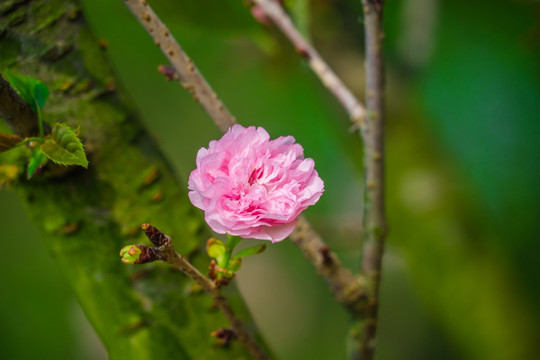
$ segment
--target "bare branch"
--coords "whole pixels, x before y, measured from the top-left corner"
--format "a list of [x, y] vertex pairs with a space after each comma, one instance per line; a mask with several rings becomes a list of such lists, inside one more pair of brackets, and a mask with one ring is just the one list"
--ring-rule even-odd
[[361, 315], [365, 310], [365, 297], [364, 282], [362, 278], [356, 277], [347, 269], [343, 267], [338, 258], [323, 241], [319, 235], [313, 230], [305, 219], [302, 216], [299, 220], [295, 230], [290, 236], [290, 240], [300, 248], [306, 258], [311, 262], [318, 272], [327, 282], [336, 299], [346, 307], [352, 315], [356, 317]]
[[231, 114], [208, 83], [204, 78], [188, 55], [184, 51], [165, 25], [152, 10], [145, 0], [125, 0], [126, 4], [144, 27], [153, 39], [155, 43], [169, 60], [179, 76], [180, 84], [192, 94], [195, 101], [199, 103], [202, 107], [211, 117], [219, 128], [224, 132], [237, 121]]
[[9, 125], [13, 132], [24, 137], [36, 135], [39, 133], [39, 129], [37, 115], [29, 106], [15, 91], [5, 79], [0, 76], [0, 117]]
[[283, 9], [277, 0], [253, 0], [267, 15], [290, 41], [295, 47], [297, 52], [307, 60], [312, 69], [322, 82], [341, 104], [345, 109], [354, 125], [359, 129], [364, 129], [364, 124], [365, 111], [360, 102], [328, 65], [315, 49], [302, 35], [296, 28], [288, 15]]
[[384, 36], [382, 23], [383, 13], [383, 0], [362, 0], [364, 13], [366, 57], [366, 102], [367, 110], [364, 165], [365, 169], [365, 185], [364, 233], [364, 245], [362, 265], [362, 274], [366, 277], [368, 301], [359, 352], [360, 360], [373, 360], [375, 349], [382, 260], [387, 229], [385, 214], [384, 171], [384, 87], [383, 40]]
[[237, 317], [225, 298], [221, 293], [220, 288], [212, 281], [205, 276], [186, 259], [175, 251], [170, 237], [154, 227], [148, 224], [143, 224], [142, 227], [146, 235], [154, 244], [160, 246], [151, 250], [155, 252], [151, 261], [158, 260], [162, 260], [168, 263], [174, 268], [181, 271], [199, 285], [206, 293], [212, 297], [216, 306], [220, 309], [227, 319], [239, 342], [244, 345], [253, 357], [258, 360], [266, 360], [270, 359], [256, 342], [247, 330], [244, 325]]
[[165, 261], [170, 264], [175, 268], [182, 271], [199, 285], [213, 298], [215, 304], [225, 316], [238, 339], [238, 341], [244, 345], [255, 359], [262, 360], [270, 359], [254, 340], [247, 330], [244, 325], [236, 316], [233, 310], [228, 303], [218, 287], [209, 279], [204, 276], [183, 257], [175, 251], [172, 245], [165, 245], [162, 251], [165, 256]]

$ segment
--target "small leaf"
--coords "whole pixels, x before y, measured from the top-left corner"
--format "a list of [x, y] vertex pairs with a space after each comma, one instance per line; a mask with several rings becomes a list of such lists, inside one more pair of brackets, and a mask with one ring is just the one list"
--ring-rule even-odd
[[210, 238], [207, 242], [206, 246], [206, 250], [209, 257], [214, 258], [218, 264], [222, 264], [226, 251], [226, 247], [224, 243], [223, 242], [219, 240], [214, 238]]
[[41, 110], [44, 106], [49, 96], [49, 90], [47, 86], [43, 83], [38, 81], [34, 89], [34, 98], [36, 102]]
[[17, 135], [4, 133], [0, 133], [0, 152], [2, 152], [10, 149], [14, 147], [18, 144], [23, 141], [23, 139]]
[[260, 245], [244, 249], [238, 252], [234, 257], [235, 258], [240, 258], [261, 253], [266, 249], [266, 244], [261, 244], [263, 245]]
[[236, 258], [231, 259], [227, 265], [227, 270], [228, 270], [233, 273], [237, 272], [240, 268], [242, 263], [242, 259], [240, 258]]
[[52, 132], [52, 142], [48, 141], [41, 145], [41, 149], [46, 156], [54, 162], [63, 165], [78, 165], [88, 168], [88, 163], [83, 146], [80, 140], [77, 136], [74, 129], [65, 124], [58, 123], [54, 125]]
[[29, 161], [27, 169], [27, 178], [30, 179], [38, 168], [42, 166], [46, 163], [47, 159], [47, 158], [43, 152], [42, 152], [41, 148], [37, 147], [32, 154]]
[[40, 81], [31, 77], [19, 74], [6, 70], [5, 73], [6, 74], [10, 84], [30, 107], [35, 111], [37, 111], [37, 106], [42, 109], [49, 95], [48, 87]]

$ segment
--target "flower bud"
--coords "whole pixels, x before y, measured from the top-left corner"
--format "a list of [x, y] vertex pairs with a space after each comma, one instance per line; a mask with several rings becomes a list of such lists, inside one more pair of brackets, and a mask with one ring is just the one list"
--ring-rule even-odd
[[158, 249], [152, 248], [142, 245], [128, 245], [121, 249], [120, 254], [124, 263], [129, 264], [143, 264], [151, 262], [162, 259], [161, 254]]
[[237, 337], [235, 333], [232, 329], [228, 329], [222, 328], [215, 331], [211, 331], [211, 336], [215, 338], [218, 345], [223, 346], [227, 346], [230, 342], [233, 339]]
[[170, 237], [166, 235], [158, 229], [155, 227], [149, 224], [142, 224], [141, 227], [145, 234], [152, 243], [157, 246], [162, 246], [171, 241]]
[[137, 246], [139, 245], [128, 245], [121, 249], [120, 254], [122, 258], [122, 262], [126, 263], [127, 264], [135, 264], [139, 259], [142, 252], [142, 250]]

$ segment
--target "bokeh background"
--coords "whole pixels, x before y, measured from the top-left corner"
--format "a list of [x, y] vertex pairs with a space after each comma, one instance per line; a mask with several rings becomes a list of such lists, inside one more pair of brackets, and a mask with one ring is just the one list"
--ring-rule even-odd
[[[390, 232], [384, 266], [377, 359], [510, 359], [540, 359], [540, 220], [540, 7], [538, 1], [395, 0], [387, 2], [385, 12], [387, 81], [387, 209]], [[319, 204], [305, 213], [349, 268], [359, 268], [359, 235], [362, 200], [361, 142], [340, 106], [276, 29], [257, 23], [242, 0], [155, 0], [150, 2], [242, 125], [263, 125], [273, 137], [293, 134], [313, 159], [327, 189]], [[57, 266], [24, 213], [13, 191], [0, 190], [0, 220], [3, 254], [0, 264], [0, 359], [106, 359], [105, 354]], [[263, 334], [281, 359], [344, 359], [348, 322], [346, 314], [332, 299], [325, 285], [295, 247], [286, 241], [272, 246], [262, 255], [247, 259], [237, 279]], [[146, 124], [184, 181], [193, 168], [196, 150], [221, 135], [208, 117], [176, 82], [167, 83], [155, 68], [167, 62], [121, 1], [82, 0], [84, 12], [97, 37], [108, 44], [107, 51], [124, 88], [132, 98]], [[358, 96], [364, 97], [363, 34], [360, 0], [284, 0], [299, 27]]]

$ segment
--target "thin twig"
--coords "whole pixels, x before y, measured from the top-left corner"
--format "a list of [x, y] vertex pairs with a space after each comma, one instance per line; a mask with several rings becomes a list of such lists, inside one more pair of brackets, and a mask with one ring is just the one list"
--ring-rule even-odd
[[[219, 128], [224, 132], [237, 121], [226, 109], [215, 92], [209, 91], [210, 87], [187, 55], [169, 32], [166, 27], [152, 10], [145, 0], [125, 0], [128, 6], [149, 33], [171, 63], [183, 86], [197, 96], [201, 103], [208, 104], [202, 107], [211, 117]], [[328, 267], [318, 260], [320, 257], [316, 255], [324, 248], [328, 249], [321, 238], [304, 218], [300, 217], [298, 225], [291, 237], [301, 250], [306, 258], [310, 259], [318, 272], [329, 284], [338, 301], [342, 302], [349, 309], [355, 313], [365, 305], [362, 281], [352, 276], [348, 270], [344, 269], [334, 253], [327, 249], [328, 257], [336, 260], [332, 266]], [[332, 72], [323, 71], [328, 77], [328, 82], [334, 89], [338, 83], [338, 91], [350, 110], [350, 116], [360, 122], [364, 112], [363, 108], [350, 92]], [[161, 68], [160, 71], [169, 78], [174, 78], [175, 74], [170, 73], [170, 69]], [[316, 68], [328, 68], [322, 60], [318, 60], [320, 65]], [[350, 285], [345, 287], [345, 281], [351, 281]], [[208, 111], [217, 109], [221, 111]], [[174, 50], [170, 53], [168, 49]]]
[[372, 360], [375, 352], [380, 283], [383, 252], [387, 229], [385, 214], [384, 173], [384, 88], [383, 41], [384, 36], [382, 23], [383, 13], [383, 0], [362, 0], [364, 14], [366, 55], [365, 59], [366, 73], [366, 102], [367, 110], [364, 165], [365, 169], [365, 187], [364, 236], [365, 240], [363, 252], [362, 273], [366, 277], [368, 301], [360, 345], [358, 351], [361, 360]]
[[29, 106], [16, 92], [5, 79], [0, 76], [0, 115], [15, 133], [23, 137], [27, 137], [39, 134], [39, 128], [37, 115]]
[[183, 257], [175, 251], [173, 247], [165, 245], [162, 251], [165, 256], [165, 261], [175, 268], [183, 272], [197, 283], [207, 293], [211, 296], [215, 304], [226, 317], [238, 340], [250, 353], [255, 359], [262, 360], [270, 359], [264, 352], [249, 333], [242, 322], [236, 316], [233, 310], [229, 305], [225, 298], [221, 293], [220, 289], [209, 279], [202, 274]]
[[224, 132], [236, 122], [234, 118], [202, 75], [192, 61], [174, 38], [166, 26], [157, 16], [148, 4], [146, 0], [125, 0], [126, 4], [144, 27], [153, 39], [155, 43], [162, 51], [169, 60], [179, 76], [180, 84], [192, 94], [195, 101], [199, 103], [215, 122], [218, 127]]
[[335, 298], [346, 307], [354, 317], [362, 315], [365, 310], [365, 297], [364, 282], [362, 278], [354, 276], [349, 270], [344, 268], [335, 254], [329, 250], [328, 246], [324, 243], [319, 235], [315, 233], [304, 218], [300, 218], [295, 230], [290, 236], [290, 240], [301, 249], [304, 255], [313, 265], [321, 276], [326, 279]]
[[216, 306], [220, 309], [227, 319], [238, 340], [250, 353], [256, 360], [266, 360], [270, 359], [256, 342], [247, 330], [244, 325], [237, 317], [225, 298], [221, 293], [220, 288], [215, 283], [205, 276], [197, 269], [185, 258], [176, 252], [172, 244], [171, 238], [156, 228], [148, 224], [143, 224], [142, 227], [147, 237], [158, 247], [154, 248], [150, 248], [143, 246], [137, 246], [144, 249], [149, 261], [162, 260], [168, 263], [174, 268], [181, 271], [197, 283], [206, 293], [212, 297]]
[[283, 9], [279, 2], [274, 0], [253, 0], [265, 13], [291, 42], [295, 47], [297, 52], [307, 60], [312, 69], [321, 81], [343, 106], [347, 112], [355, 127], [362, 130], [364, 127], [364, 121], [365, 111], [359, 100], [354, 95], [328, 65], [315, 49], [302, 35], [296, 28], [288, 15]]

